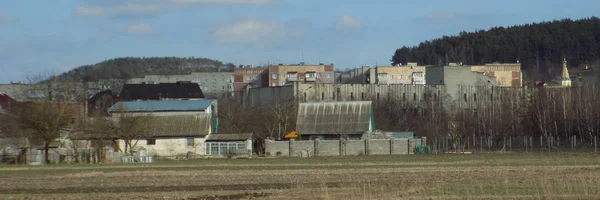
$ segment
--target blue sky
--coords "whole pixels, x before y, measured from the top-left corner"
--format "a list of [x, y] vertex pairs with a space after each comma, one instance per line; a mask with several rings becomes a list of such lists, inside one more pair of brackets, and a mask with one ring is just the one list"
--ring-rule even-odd
[[600, 0], [565, 1], [561, 0], [424, 0], [420, 1], [398, 0], [378, 0], [374, 1], [356, 0], [62, 0], [54, 1], [26, 0], [10, 1], [0, 1], [0, 83], [23, 80], [27, 77], [44, 73], [60, 73], [85, 64], [93, 64], [109, 58], [132, 56], [157, 56], [206, 57], [236, 64], [297, 63], [303, 61], [307, 63], [334, 63], [337, 68], [351, 68], [363, 65], [388, 64], [395, 49], [404, 45], [416, 45], [422, 41], [466, 31], [565, 18], [581, 18], [600, 15]]

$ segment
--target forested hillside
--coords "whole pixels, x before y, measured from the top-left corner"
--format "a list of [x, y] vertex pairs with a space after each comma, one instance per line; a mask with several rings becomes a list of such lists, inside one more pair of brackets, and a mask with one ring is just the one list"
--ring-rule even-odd
[[152, 74], [161, 75], [186, 74], [193, 72], [232, 71], [235, 66], [230, 63], [225, 64], [220, 61], [204, 58], [158, 57], [140, 58], [128, 57], [125, 58], [117, 58], [108, 60], [95, 64], [78, 67], [63, 74], [59, 77], [73, 80], [94, 81], [98, 79], [119, 78], [126, 78], [141, 77]]
[[396, 50], [391, 60], [394, 65], [399, 63], [414, 62], [427, 65], [439, 65], [451, 62], [470, 64], [481, 64], [493, 62], [515, 62], [519, 60], [522, 64], [522, 70], [531, 78], [549, 78], [560, 73], [563, 57], [567, 58], [570, 67], [576, 67], [587, 62], [595, 66], [600, 62], [600, 19], [595, 17], [575, 21], [566, 19], [547, 22], [528, 24], [505, 28], [497, 27], [487, 30], [481, 30], [473, 32], [462, 32], [456, 36], [447, 36], [429, 41], [422, 42], [417, 46], [409, 47], [405, 46]]

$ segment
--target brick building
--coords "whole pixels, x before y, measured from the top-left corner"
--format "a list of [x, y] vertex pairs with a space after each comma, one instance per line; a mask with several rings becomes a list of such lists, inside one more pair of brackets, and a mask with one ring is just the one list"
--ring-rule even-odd
[[326, 65], [321, 64], [319, 65], [306, 65], [303, 63], [296, 65], [275, 65], [269, 67], [269, 76], [268, 78], [269, 86], [273, 87], [280, 86], [288, 85], [293, 82], [310, 83], [334, 83], [335, 78], [334, 71], [334, 64]]
[[269, 69], [266, 67], [242, 67], [242, 66], [234, 69], [234, 91], [236, 96], [241, 96], [247, 88], [260, 87], [268, 87], [269, 83], [268, 76], [267, 76]]

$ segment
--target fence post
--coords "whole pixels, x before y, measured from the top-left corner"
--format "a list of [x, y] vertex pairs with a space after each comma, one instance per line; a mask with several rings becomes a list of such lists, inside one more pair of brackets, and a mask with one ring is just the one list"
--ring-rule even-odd
[[512, 151], [512, 136], [509, 136], [509, 150]]
[[531, 144], [530, 145], [532, 152], [534, 151], [533, 140], [533, 136], [529, 136], [529, 140], [527, 141]]
[[[394, 145], [394, 140], [395, 139], [391, 138], [389, 140], [389, 149], [390, 155], [393, 155], [394, 151], [393, 153]], [[409, 146], [408, 148], [410, 149], [410, 144], [407, 146]], [[410, 152], [407, 153], [410, 154]]]
[[371, 139], [366, 139], [365, 142], [365, 146], [364, 144], [365, 148], [365, 152], [364, 150], [365, 154], [365, 155], [369, 155], [369, 140]]
[[289, 150], [288, 154], [290, 154], [287, 156], [291, 157], [293, 156], [294, 148], [295, 139], [290, 139], [289, 142], [289, 148], [288, 152]]
[[314, 140], [314, 153], [313, 153], [315, 157], [318, 156], [319, 152], [319, 146], [318, 148], [319, 144], [319, 140], [318, 138]]
[[483, 152], [483, 136], [480, 135], [480, 152]]
[[528, 145], [527, 136], [525, 136], [524, 135], [523, 140], [525, 147], [526, 153], [528, 153], [528, 147], [527, 149]]
[[575, 135], [573, 135], [574, 139], [574, 148], [578, 147], [577, 146], [577, 136]]
[[594, 152], [597, 153], [597, 136], [594, 136]]
[[345, 147], [344, 142], [345, 144], [344, 138], [341, 138], [339, 141], [339, 155], [341, 156], [345, 156]]

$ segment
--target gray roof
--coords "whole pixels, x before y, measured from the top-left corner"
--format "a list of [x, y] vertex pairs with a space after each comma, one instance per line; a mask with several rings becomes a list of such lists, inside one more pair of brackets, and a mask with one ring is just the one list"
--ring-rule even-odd
[[133, 101], [119, 102], [112, 106], [108, 111], [111, 112], [118, 112], [121, 108], [128, 112], [150, 112], [173, 111], [203, 111], [209, 108], [216, 100], [171, 100], [161, 101], [153, 100], [151, 101]]
[[[173, 116], [151, 116], [147, 133], [146, 133], [138, 137], [143, 138], [166, 137], [201, 137], [209, 135], [212, 121], [211, 116], [207, 114], [208, 115], [203, 115], [191, 116], [187, 115]], [[80, 140], [95, 139], [104, 139], [119, 138], [119, 135], [99, 135], [91, 130], [87, 132], [80, 132], [72, 133], [69, 137], [72, 139]]]
[[151, 126], [150, 132], [144, 136], [151, 137], [167, 137], [190, 136], [204, 136], [209, 135], [211, 126], [211, 116], [207, 115], [202, 115], [198, 116], [156, 116]]
[[207, 142], [214, 141], [245, 141], [250, 140], [253, 134], [251, 133], [242, 133], [240, 134], [210, 134], [206, 140]]
[[344, 102], [326, 102], [300, 103], [298, 111], [296, 127], [298, 133], [303, 135], [318, 134], [340, 134], [363, 133], [370, 130], [370, 123], [372, 110], [371, 101], [348, 101]]

